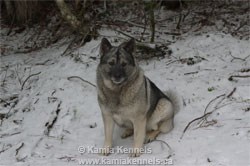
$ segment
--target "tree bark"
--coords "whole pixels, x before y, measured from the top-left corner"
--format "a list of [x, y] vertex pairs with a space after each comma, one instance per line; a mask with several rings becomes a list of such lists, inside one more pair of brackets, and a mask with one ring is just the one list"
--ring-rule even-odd
[[85, 36], [86, 35], [89, 33], [89, 26], [87, 25], [83, 25], [77, 18], [70, 10], [66, 3], [65, 4], [64, 0], [56, 0], [56, 3], [58, 7], [60, 10], [62, 16], [74, 29], [75, 30], [79, 32], [81, 34]]
[[155, 25], [154, 10], [154, 2], [155, 1], [151, 0], [150, 9], [150, 22], [151, 34], [151, 38], [150, 42], [153, 43], [154, 42], [155, 34]]

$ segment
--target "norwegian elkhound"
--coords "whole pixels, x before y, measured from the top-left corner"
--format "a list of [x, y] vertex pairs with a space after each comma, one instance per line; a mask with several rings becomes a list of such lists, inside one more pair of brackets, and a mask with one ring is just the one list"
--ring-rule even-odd
[[100, 47], [100, 62], [97, 68], [97, 80], [98, 100], [101, 110], [104, 124], [105, 136], [103, 155], [108, 155], [112, 146], [112, 138], [114, 126], [114, 121], [120, 126], [125, 128], [124, 132], [121, 137], [125, 138], [134, 134], [134, 140], [132, 157], [140, 156], [143, 143], [147, 143], [153, 141], [159, 133], [168, 133], [173, 127], [173, 121], [175, 112], [179, 109], [179, 100], [172, 92], [168, 93], [164, 93], [149, 79], [145, 76], [143, 70], [138, 65], [134, 57], [135, 43], [134, 38], [127, 42], [123, 43], [117, 47], [111, 45], [109, 41], [105, 38], [103, 38]]

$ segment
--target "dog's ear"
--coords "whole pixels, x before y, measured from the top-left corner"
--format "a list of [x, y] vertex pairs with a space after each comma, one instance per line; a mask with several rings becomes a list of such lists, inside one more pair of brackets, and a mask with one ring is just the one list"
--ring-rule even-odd
[[134, 52], [135, 48], [135, 40], [136, 39], [132, 38], [127, 42], [123, 43], [122, 46], [128, 53], [132, 54]]
[[103, 38], [100, 45], [100, 53], [101, 57], [107, 53], [112, 47], [112, 46], [109, 41], [105, 38]]

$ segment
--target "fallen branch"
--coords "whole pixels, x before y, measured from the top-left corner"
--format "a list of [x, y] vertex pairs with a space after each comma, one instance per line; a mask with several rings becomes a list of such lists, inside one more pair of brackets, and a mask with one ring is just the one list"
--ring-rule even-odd
[[229, 81], [233, 81], [233, 78], [249, 78], [250, 76], [250, 75], [242, 75], [244, 76], [238, 75], [233, 75], [228, 78]]
[[66, 160], [68, 162], [72, 161], [76, 161], [76, 158], [72, 156], [65, 156], [57, 158], [61, 160]]
[[237, 59], [242, 61], [246, 61], [247, 58], [250, 57], [250, 55], [249, 55], [244, 58], [236, 57], [232, 55], [231, 51], [230, 50], [229, 54], [233, 59], [230, 61], [232, 62]]
[[15, 135], [22, 133], [19, 131], [15, 133], [7, 133], [0, 135], [0, 138], [2, 138]]
[[34, 103], [35, 104], [39, 101], [39, 97]]
[[223, 95], [220, 95], [210, 101], [207, 105], [204, 111], [204, 114], [206, 114], [207, 110], [211, 103], [221, 97], [225, 96], [225, 94], [221, 94]]
[[200, 117], [196, 118], [189, 122], [183, 131], [183, 133], [181, 137], [182, 138], [184, 134], [187, 130], [190, 125], [194, 122], [198, 120], [202, 119], [211, 114], [213, 112], [209, 112]]
[[57, 106], [57, 108], [55, 112], [55, 115], [52, 120], [46, 123], [45, 126], [46, 127], [47, 127], [45, 131], [44, 130], [45, 135], [49, 136], [49, 134], [54, 125], [57, 120], [59, 113], [61, 110], [61, 108], [60, 107], [62, 102], [60, 101]]
[[137, 42], [139, 42], [141, 41], [137, 39], [128, 34], [125, 33], [119, 30], [115, 29], [112, 29], [123, 35], [130, 38], [134, 38]]
[[0, 86], [4, 87], [6, 80], [6, 78], [8, 70], [8, 65], [7, 67], [4, 78]]
[[92, 83], [78, 76], [71, 76], [67, 78], [70, 82], [70, 79], [75, 78], [77, 78], [81, 80], [86, 83], [87, 83], [92, 86], [95, 87], [97, 86]]
[[128, 20], [123, 20], [118, 19], [114, 20], [114, 22], [118, 21], [116, 22], [122, 22], [122, 24], [126, 23], [137, 27], [145, 29], [144, 28], [146, 27], [143, 25], [141, 25]]
[[162, 140], [158, 140], [156, 139], [152, 142], [160, 142], [166, 145], [169, 149], [169, 150], [173, 150], [172, 149], [168, 143]]
[[22, 84], [21, 89], [22, 91], [25, 84], [28, 80], [29, 79], [34, 76], [41, 74], [41, 72], [37, 72], [39, 73], [32, 74], [26, 78], [24, 82]]
[[27, 155], [22, 158], [16, 158], [16, 161], [19, 162], [25, 162], [25, 160], [28, 156]]
[[236, 86], [227, 96], [227, 98], [231, 97], [234, 93], [236, 90]]
[[77, 37], [76, 35], [68, 45], [64, 51], [61, 55], [62, 56], [70, 49], [75, 42], [75, 41]]
[[[129, 24], [143, 29], [143, 32], [142, 33], [146, 31], [146, 30], [150, 30], [146, 27], [146, 23], [145, 25], [141, 25], [133, 22], [132, 21], [124, 20], [118, 20], [120, 19], [116, 20], [115, 21]], [[178, 36], [182, 34], [181, 33], [175, 32], [163, 31], [155, 30], [155, 32], [162, 33], [162, 32], [167, 35], [174, 35]]]
[[19, 84], [21, 85], [21, 78], [20, 78], [18, 73], [17, 70], [18, 66], [16, 66], [15, 70]]
[[238, 31], [243, 27], [248, 24], [248, 21], [241, 23], [239, 27], [232, 33], [234, 34], [238, 33], [236, 32]]
[[6, 151], [12, 147], [11, 143], [10, 145], [9, 143], [5, 149], [5, 144], [4, 144], [1, 151], [0, 150], [0, 154]]
[[180, 30], [178, 29], [180, 29], [180, 25], [182, 21], [182, 13], [180, 11], [179, 17], [178, 24], [177, 22], [176, 29]]
[[207, 110], [211, 103], [217, 99], [223, 96], [225, 96], [225, 94], [221, 94], [223, 95], [220, 95], [215, 98], [208, 103], [205, 109], [204, 113], [205, 114], [201, 116], [197, 118], [196, 118], [189, 122], [183, 131], [181, 138], [182, 139], [184, 135], [184, 134], [192, 123], [198, 120], [202, 119], [206, 119], [208, 115], [212, 114], [214, 111], [215, 110], [208, 112], [207, 111]]
[[[212, 102], [221, 97], [223, 97], [221, 101], [220, 100], [212, 111], [209, 111], [212, 113], [220, 108], [221, 108], [225, 105], [221, 106], [218, 105], [225, 99], [225, 96], [224, 98], [225, 94], [218, 96], [209, 102], [209, 103], [206, 108], [204, 112], [205, 115], [206, 113], [206, 111], [208, 107]], [[218, 123], [217, 122], [216, 120], [211, 120], [213, 121], [208, 122], [207, 119], [208, 118], [204, 117], [205, 118], [198, 123], [202, 123], [199, 125], [202, 126], [205, 120], [207, 124], [208, 123], [209, 124], [207, 125], [202, 127], [206, 127], [212, 124]], [[226, 97], [227, 98], [231, 97], [236, 90], [236, 88], [234, 88]]]
[[16, 154], [15, 155], [17, 156], [19, 152], [19, 151], [24, 145], [23, 141], [20, 146], [16, 149]]
[[[200, 122], [198, 122], [198, 124], [201, 123], [198, 127], [194, 128], [197, 129], [201, 127], [209, 127], [209, 126], [212, 126], [217, 123], [217, 120], [213, 119], [212, 120], [208, 121], [207, 120], [201, 119]], [[204, 122], [206, 123], [204, 124]], [[205, 121], [206, 121], [206, 122]], [[202, 123], [201, 123], [202, 122]]]
[[173, 63], [181, 61], [179, 58], [178, 60], [174, 60], [167, 63], [166, 66], [167, 66]]
[[184, 75], [197, 74], [199, 72], [197, 71], [194, 72], [184, 73]]
[[156, 139], [152, 142], [160, 142], [164, 144], [168, 147], [169, 151], [168, 153], [170, 154], [166, 157], [168, 158], [172, 157], [173, 153], [173, 151], [169, 144], [166, 142], [162, 140], [158, 140]]
[[10, 104], [10, 103], [6, 101], [1, 98], [0, 99], [0, 103], [2, 103], [2, 102], [8, 105]]
[[237, 103], [246, 103], [248, 101], [246, 101], [242, 100], [244, 101], [239, 101], [227, 103], [220, 106], [215, 107], [215, 110], [214, 111], [218, 109], [222, 108], [229, 105]]
[[52, 60], [48, 59], [47, 60], [43, 62], [39, 62], [34, 65], [46, 65], [47, 61], [48, 62]]
[[[167, 35], [171, 35], [180, 36], [181, 34], [182, 33], [174, 32], [170, 32], [164, 31], [163, 33]], [[158, 32], [157, 30], [156, 32]]]
[[238, 71], [239, 72], [243, 72], [241, 73], [250, 72], [250, 68], [244, 68]]

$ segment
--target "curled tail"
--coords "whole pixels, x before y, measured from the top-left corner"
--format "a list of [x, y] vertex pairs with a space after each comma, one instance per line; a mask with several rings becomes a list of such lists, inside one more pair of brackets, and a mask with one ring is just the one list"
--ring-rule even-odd
[[180, 111], [181, 108], [183, 104], [182, 105], [182, 101], [179, 95], [175, 91], [171, 90], [166, 90], [168, 91], [164, 91], [164, 93], [170, 100], [173, 105], [174, 111], [175, 114]]

